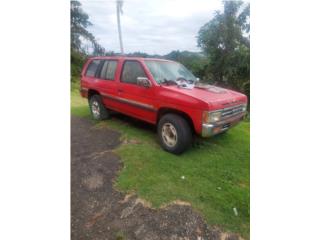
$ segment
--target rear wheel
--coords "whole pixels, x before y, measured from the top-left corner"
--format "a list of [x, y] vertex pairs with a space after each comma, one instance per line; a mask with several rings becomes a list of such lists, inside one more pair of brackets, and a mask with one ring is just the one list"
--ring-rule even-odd
[[162, 147], [167, 151], [176, 154], [180, 154], [186, 150], [191, 146], [192, 140], [192, 133], [191, 128], [187, 121], [182, 117], [176, 114], [165, 114], [160, 120], [158, 124], [158, 136]]
[[105, 107], [103, 104], [102, 99], [100, 95], [93, 95], [89, 100], [89, 104], [92, 117], [95, 120], [103, 120], [109, 118], [109, 112]]

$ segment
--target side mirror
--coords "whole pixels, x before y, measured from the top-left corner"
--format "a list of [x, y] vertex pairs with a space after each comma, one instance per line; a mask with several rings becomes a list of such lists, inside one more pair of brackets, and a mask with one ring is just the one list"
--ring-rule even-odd
[[137, 77], [137, 85], [147, 88], [150, 88], [151, 87], [151, 83], [149, 79], [146, 77]]

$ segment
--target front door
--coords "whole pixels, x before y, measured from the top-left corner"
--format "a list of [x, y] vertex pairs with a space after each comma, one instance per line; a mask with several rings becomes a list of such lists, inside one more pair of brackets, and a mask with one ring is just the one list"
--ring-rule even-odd
[[118, 96], [121, 103], [121, 111], [128, 114], [152, 123], [156, 123], [156, 109], [154, 105], [155, 100], [155, 86], [153, 85], [148, 88], [141, 86], [137, 85], [137, 77], [147, 77], [147, 75], [143, 68], [142, 64], [138, 61], [134, 60], [126, 60], [123, 64], [122, 70], [118, 87]]

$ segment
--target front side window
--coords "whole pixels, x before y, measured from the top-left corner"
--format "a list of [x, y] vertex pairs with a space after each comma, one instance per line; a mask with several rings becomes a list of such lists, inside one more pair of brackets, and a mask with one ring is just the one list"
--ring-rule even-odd
[[188, 81], [194, 82], [196, 81], [196, 77], [185, 67], [181, 64], [176, 62], [163, 61], [149, 60], [145, 60], [145, 63], [153, 76], [154, 79], [160, 84], [167, 81], [174, 81], [174, 82], [180, 79], [184, 79]]
[[133, 84], [137, 84], [137, 78], [140, 77], [146, 77], [145, 73], [140, 63], [136, 61], [126, 61], [124, 64], [122, 73], [121, 78], [121, 82], [129, 83]]
[[101, 60], [93, 60], [89, 65], [86, 72], [86, 76], [90, 77], [94, 77], [95, 75]]

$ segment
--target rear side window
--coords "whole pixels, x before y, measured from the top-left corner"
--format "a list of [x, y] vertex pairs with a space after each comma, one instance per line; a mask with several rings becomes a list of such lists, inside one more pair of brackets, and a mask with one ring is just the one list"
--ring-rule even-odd
[[137, 78], [140, 77], [146, 77], [145, 73], [140, 63], [136, 61], [126, 61], [124, 64], [122, 73], [121, 78], [121, 82], [129, 83], [133, 84], [137, 84]]
[[101, 60], [93, 60], [89, 65], [86, 72], [86, 76], [90, 77], [94, 77], [95, 75]]
[[100, 73], [100, 78], [103, 79], [110, 80], [114, 80], [115, 76], [115, 73], [117, 65], [117, 61], [113, 60], [106, 60], [103, 65], [102, 69]]
[[106, 73], [108, 66], [108, 61], [105, 61], [103, 64], [102, 69], [101, 69], [99, 78], [104, 79], [105, 79], [106, 75]]
[[109, 61], [109, 62], [106, 74], [106, 79], [114, 80], [116, 68], [117, 68], [117, 61]]

